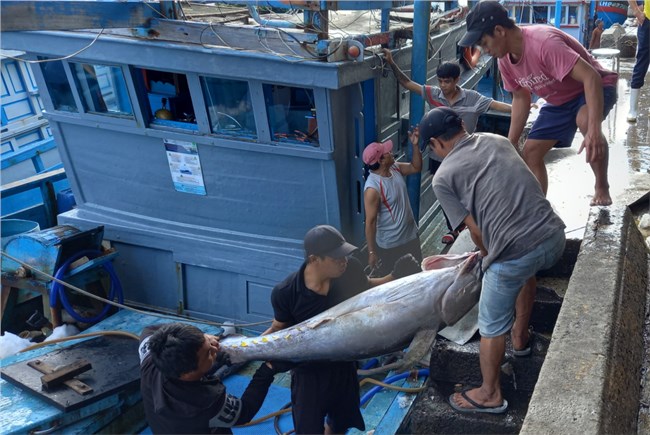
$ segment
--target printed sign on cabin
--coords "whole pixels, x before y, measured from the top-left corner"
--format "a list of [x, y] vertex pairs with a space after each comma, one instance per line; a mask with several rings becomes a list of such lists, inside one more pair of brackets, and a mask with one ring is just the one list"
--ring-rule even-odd
[[203, 178], [202, 171], [197, 145], [192, 142], [181, 141], [169, 139], [163, 139], [164, 143], [173, 183], [176, 190], [180, 192], [202, 195], [207, 195]]

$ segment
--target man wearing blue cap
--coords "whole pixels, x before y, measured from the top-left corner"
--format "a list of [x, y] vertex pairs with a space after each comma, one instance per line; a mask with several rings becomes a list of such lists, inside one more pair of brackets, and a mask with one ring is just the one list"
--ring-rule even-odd
[[603, 68], [576, 39], [556, 28], [546, 25], [534, 25], [519, 27], [508, 17], [508, 12], [498, 1], [480, 1], [467, 16], [467, 33], [458, 44], [465, 47], [479, 45], [484, 51], [497, 58], [505, 89], [513, 94], [511, 125], [508, 137], [513, 144], [517, 144], [526, 122], [531, 101], [531, 93], [543, 98], [548, 102], [541, 109], [524, 145], [523, 158], [540, 183], [545, 194], [548, 187], [548, 181], [544, 157], [552, 147], [570, 147], [578, 127], [584, 137], [578, 153], [586, 149], [586, 161], [590, 164], [595, 176], [595, 191], [590, 204], [604, 206], [612, 204], [607, 174], [608, 164], [608, 143], [602, 132], [601, 123], [616, 102], [616, 87], [618, 75]]
[[551, 267], [561, 256], [565, 246], [564, 223], [553, 211], [534, 176], [509, 141], [503, 137], [488, 133], [467, 134], [459, 115], [451, 109], [442, 107], [430, 110], [419, 123], [420, 136], [443, 161], [432, 182], [434, 192], [452, 225], [457, 226], [463, 223], [469, 228], [472, 239], [483, 255], [482, 266], [484, 273], [479, 304], [480, 362], [483, 382], [480, 387], [453, 394], [449, 399], [450, 405], [459, 412], [501, 413], [506, 411], [508, 404], [502, 394], [500, 384], [500, 367], [505, 351], [505, 336], [510, 330], [514, 355], [521, 358], [532, 354], [528, 326], [535, 296], [537, 271]]

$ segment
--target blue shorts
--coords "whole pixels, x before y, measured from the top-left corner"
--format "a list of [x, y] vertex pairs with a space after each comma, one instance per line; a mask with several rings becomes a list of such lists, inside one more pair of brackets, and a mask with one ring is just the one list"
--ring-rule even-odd
[[563, 253], [565, 245], [565, 236], [563, 228], [558, 231], [538, 245], [534, 250], [520, 258], [490, 264], [483, 277], [479, 306], [478, 324], [481, 337], [492, 338], [501, 336], [510, 330], [514, 321], [515, 302], [520, 291], [527, 280], [532, 277], [540, 270], [549, 268], [557, 262]]
[[[530, 139], [546, 140], [553, 139], [559, 141], [553, 146], [559, 148], [570, 147], [574, 138], [578, 128], [576, 122], [578, 112], [582, 106], [586, 104], [585, 94], [583, 93], [572, 100], [559, 106], [548, 104], [543, 105], [538, 116], [533, 125], [528, 137]], [[604, 88], [604, 102], [603, 119], [607, 116], [617, 100], [617, 95], [616, 86], [609, 86]]]

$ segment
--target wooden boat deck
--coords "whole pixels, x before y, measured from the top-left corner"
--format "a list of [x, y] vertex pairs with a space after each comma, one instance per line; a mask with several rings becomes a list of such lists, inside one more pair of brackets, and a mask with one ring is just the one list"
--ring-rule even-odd
[[[42, 399], [13, 385], [2, 379], [0, 383], [0, 432], [10, 434], [44, 430], [57, 426], [68, 434], [92, 433], [110, 428], [110, 432], [135, 433], [142, 431], [143, 419], [139, 388], [129, 388], [73, 411], [66, 413]], [[366, 424], [366, 431], [375, 429], [375, 433], [395, 433], [408, 413], [417, 395], [388, 390], [383, 390], [372, 397], [362, 410]], [[145, 326], [170, 321], [163, 318], [123, 310], [83, 332], [124, 331], [139, 335]], [[256, 418], [262, 417], [279, 410], [290, 402], [290, 374], [283, 374], [277, 376], [261, 409]], [[86, 338], [50, 345], [8, 357], [0, 361], [0, 367], [27, 361], [90, 339]], [[251, 363], [237, 374], [227, 377], [224, 382], [229, 392], [241, 396], [259, 363]], [[275, 431], [273, 418], [254, 426], [235, 428], [235, 434], [271, 433]], [[290, 414], [284, 414], [279, 419], [279, 427], [285, 433], [293, 428]], [[420, 387], [427, 378], [420, 378], [414, 383], [409, 380], [396, 381], [393, 386]], [[216, 334], [220, 333], [220, 328], [203, 324], [192, 323], [206, 332]], [[362, 387], [362, 393], [367, 392], [373, 385], [367, 384]], [[362, 433], [359, 431], [350, 431], [350, 433]], [[146, 428], [143, 433], [150, 433]]]

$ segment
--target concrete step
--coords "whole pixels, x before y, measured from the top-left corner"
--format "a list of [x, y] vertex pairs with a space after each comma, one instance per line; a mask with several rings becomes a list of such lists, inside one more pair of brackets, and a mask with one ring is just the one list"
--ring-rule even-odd
[[527, 411], [527, 405], [530, 399], [530, 392], [504, 392], [505, 397], [509, 404], [507, 413], [498, 415], [480, 413], [462, 414], [453, 410], [448, 403], [448, 397], [456, 390], [453, 384], [429, 381], [429, 388], [421, 393], [412, 411], [408, 427], [399, 433], [436, 434], [512, 434], [518, 433]]

